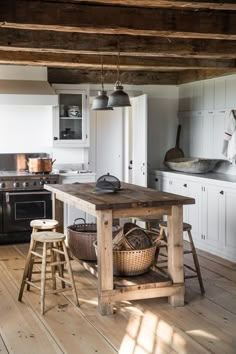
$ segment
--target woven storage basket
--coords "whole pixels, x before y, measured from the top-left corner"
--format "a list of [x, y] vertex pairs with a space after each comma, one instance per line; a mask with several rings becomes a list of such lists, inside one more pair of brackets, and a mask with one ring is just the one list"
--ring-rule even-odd
[[[93, 243], [97, 240], [97, 227], [96, 223], [86, 223], [84, 218], [78, 218], [74, 220], [74, 225], [68, 226], [67, 230], [68, 242], [68, 246], [73, 256], [79, 259], [89, 261], [96, 261], [97, 257]], [[119, 232], [120, 228], [119, 226], [113, 226], [113, 237]], [[84, 223], [75, 223], [80, 220]]]
[[120, 251], [116, 250], [113, 250], [113, 274], [117, 276], [134, 276], [138, 275], [143, 274], [149, 271], [150, 267], [152, 266], [154, 262], [157, 245], [156, 244], [146, 249], [138, 250], [129, 250], [125, 251], [125, 250]]
[[[68, 246], [73, 256], [81, 260], [96, 261], [97, 259], [93, 243], [97, 238], [97, 228], [96, 223], [86, 223], [84, 218], [76, 218], [73, 225], [68, 226], [67, 230], [68, 240]], [[75, 223], [80, 220], [84, 223]]]
[[[160, 245], [160, 241], [157, 241], [154, 245], [148, 248], [139, 250], [113, 250], [113, 274], [116, 276], [134, 276], [143, 274], [149, 271], [150, 268], [154, 263], [157, 259], [159, 247]], [[95, 241], [94, 246], [97, 254], [97, 241]]]

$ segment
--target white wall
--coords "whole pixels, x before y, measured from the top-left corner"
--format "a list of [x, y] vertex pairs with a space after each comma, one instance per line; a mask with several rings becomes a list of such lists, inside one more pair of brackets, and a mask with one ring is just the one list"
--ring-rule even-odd
[[52, 114], [52, 107], [46, 106], [0, 106], [0, 153], [35, 152], [48, 152], [55, 159], [57, 159], [57, 163], [78, 163], [83, 162], [87, 155], [83, 149], [79, 148], [53, 148]]

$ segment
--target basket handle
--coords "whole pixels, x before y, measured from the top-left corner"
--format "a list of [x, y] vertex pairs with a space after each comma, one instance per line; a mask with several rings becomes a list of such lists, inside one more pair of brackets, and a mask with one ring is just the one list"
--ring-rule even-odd
[[74, 221], [73, 225], [79, 224], [75, 222], [78, 220], [82, 220], [84, 223], [85, 225], [86, 222], [84, 218], [78, 218], [74, 219]]
[[134, 227], [128, 231], [124, 234], [125, 237], [129, 235], [132, 231], [137, 230], [141, 230], [145, 233], [144, 229], [143, 229], [139, 227]]

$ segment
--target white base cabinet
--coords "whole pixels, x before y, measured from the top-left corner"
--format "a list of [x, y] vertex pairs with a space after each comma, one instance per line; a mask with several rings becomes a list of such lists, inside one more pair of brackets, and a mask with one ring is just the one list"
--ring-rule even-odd
[[[64, 233], [67, 234], [67, 227], [73, 224], [76, 218], [84, 218], [87, 223], [94, 222], [94, 217], [72, 206], [68, 205], [64, 202]], [[60, 174], [60, 183], [63, 184], [82, 183], [86, 183], [95, 182], [96, 178], [96, 174], [94, 173], [82, 174], [74, 175], [69, 173], [65, 174]], [[83, 221], [78, 221], [78, 223], [82, 222]]]
[[192, 225], [192, 233], [196, 247], [231, 261], [236, 262], [236, 220], [235, 216], [236, 202], [236, 178], [234, 183], [218, 180], [216, 174], [216, 179], [211, 179], [200, 177], [196, 175], [191, 175], [172, 172], [161, 171], [157, 171], [150, 180], [156, 181], [150, 186], [164, 191], [176, 194], [188, 196], [195, 199], [195, 205], [184, 206], [184, 221]]

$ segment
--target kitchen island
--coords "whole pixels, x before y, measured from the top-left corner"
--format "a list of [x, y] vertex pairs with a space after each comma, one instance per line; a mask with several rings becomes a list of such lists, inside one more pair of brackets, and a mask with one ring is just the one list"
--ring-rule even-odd
[[[82, 184], [50, 185], [45, 185], [45, 189], [51, 191], [53, 196], [53, 218], [59, 221], [60, 228], [63, 230], [63, 209], [64, 203], [74, 206], [96, 217], [97, 221], [98, 258], [97, 265], [85, 262], [82, 262], [85, 267], [98, 277], [98, 309], [101, 315], [109, 315], [113, 313], [113, 305], [115, 302], [126, 301], [145, 298], [168, 297], [171, 305], [176, 306], [184, 306], [184, 280], [183, 257], [183, 205], [194, 204], [195, 200], [191, 198], [164, 192], [156, 191], [152, 189], [125, 183], [121, 183], [121, 190], [113, 194], [96, 194], [94, 191], [95, 183], [84, 183]], [[153, 216], [160, 219], [163, 215], [167, 215], [168, 231], [168, 278], [155, 271], [151, 271], [141, 276], [121, 278], [122, 277], [113, 277], [112, 227], [113, 219], [121, 218]]]

